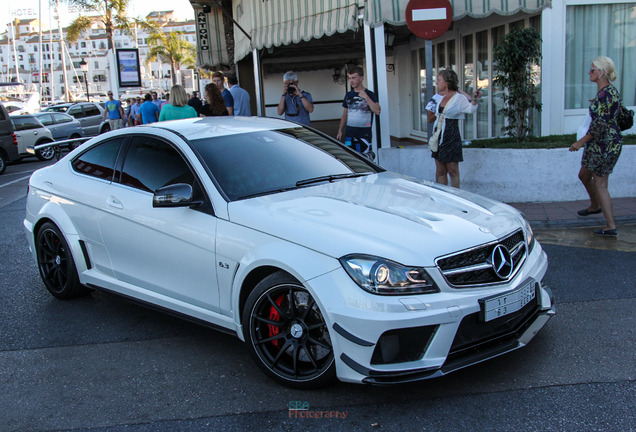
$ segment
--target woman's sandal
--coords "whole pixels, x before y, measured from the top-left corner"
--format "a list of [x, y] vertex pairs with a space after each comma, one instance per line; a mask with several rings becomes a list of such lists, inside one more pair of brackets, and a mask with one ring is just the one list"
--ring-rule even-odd
[[617, 229], [612, 229], [608, 230], [598, 229], [599, 230], [594, 230], [593, 233], [594, 234], [598, 236], [612, 237], [616, 237], [617, 235]]

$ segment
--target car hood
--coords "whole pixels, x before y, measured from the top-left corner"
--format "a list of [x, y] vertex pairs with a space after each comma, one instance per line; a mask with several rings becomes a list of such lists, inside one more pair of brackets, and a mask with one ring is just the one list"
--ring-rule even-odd
[[229, 203], [228, 208], [230, 221], [286, 240], [336, 258], [353, 253], [363, 253], [390, 259], [406, 265], [433, 265], [437, 257], [498, 239], [522, 227], [523, 222], [520, 213], [512, 207], [478, 195], [388, 172], [352, 179], [346, 179], [281, 193]]

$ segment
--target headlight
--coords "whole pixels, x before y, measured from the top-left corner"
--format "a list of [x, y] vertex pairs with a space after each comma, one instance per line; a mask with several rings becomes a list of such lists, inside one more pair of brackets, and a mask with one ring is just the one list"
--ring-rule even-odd
[[524, 227], [523, 227], [527, 244], [529, 249], [528, 254], [531, 252], [535, 244], [535, 240], [533, 232], [529, 222], [523, 213], [521, 213], [521, 215], [523, 219]]
[[395, 262], [374, 256], [353, 254], [343, 257], [339, 260], [346, 271], [359, 286], [365, 290], [374, 294], [392, 295], [419, 294], [439, 292], [439, 290], [425, 269], [417, 267], [407, 267]]

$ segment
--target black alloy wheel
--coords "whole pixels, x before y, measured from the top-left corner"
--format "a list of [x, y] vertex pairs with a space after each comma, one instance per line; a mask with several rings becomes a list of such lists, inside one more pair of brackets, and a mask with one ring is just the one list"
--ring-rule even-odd
[[58, 227], [51, 222], [47, 222], [39, 228], [36, 238], [36, 250], [38, 266], [41, 277], [48, 291], [57, 298], [62, 299], [69, 299], [90, 293], [92, 290], [81, 285], [77, 272], [74, 260], [69, 247]]
[[262, 370], [277, 382], [293, 388], [308, 389], [323, 387], [335, 381], [336, 373], [333, 349], [327, 324], [315, 300], [306, 288], [290, 275], [281, 271], [269, 276], [259, 283], [249, 297], [243, 315], [245, 337], [250, 353]]

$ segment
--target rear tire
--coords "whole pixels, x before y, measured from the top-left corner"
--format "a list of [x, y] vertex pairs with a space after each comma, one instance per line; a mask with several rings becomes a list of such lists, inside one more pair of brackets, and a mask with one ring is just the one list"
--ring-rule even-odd
[[[51, 146], [46, 148], [39, 150], [36, 151], [36, 156], [39, 160], [43, 161], [47, 161], [52, 160], [55, 156], [56, 150], [55, 146]], [[54, 141], [50, 141], [46, 140], [48, 141], [43, 141], [36, 144], [36, 145], [48, 143], [52, 142]]]
[[0, 174], [2, 174], [5, 172], [7, 164], [7, 161], [4, 155], [0, 152]]
[[70, 249], [64, 237], [58, 227], [50, 221], [41, 226], [37, 233], [35, 245], [39, 272], [42, 279], [48, 291], [55, 297], [59, 299], [70, 299], [88, 294], [93, 291], [80, 283], [75, 263]]
[[[69, 144], [69, 150], [71, 151], [75, 149], [81, 145], [82, 144], [78, 142], [74, 142]], [[76, 139], [81, 138], [81, 136], [77, 134], [73, 134], [70, 138], [71, 139]]]

